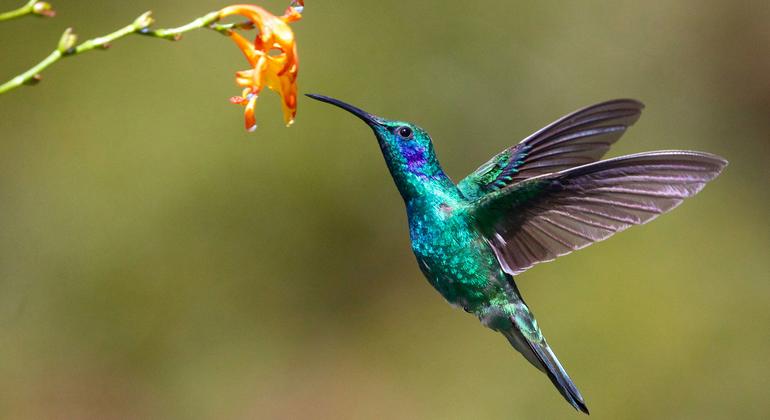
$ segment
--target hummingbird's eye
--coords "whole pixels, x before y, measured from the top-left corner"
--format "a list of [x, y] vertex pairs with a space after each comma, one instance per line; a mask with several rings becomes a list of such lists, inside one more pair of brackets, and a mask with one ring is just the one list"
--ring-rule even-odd
[[410, 127], [406, 126], [401, 126], [403, 127], [400, 127], [396, 130], [398, 135], [403, 138], [405, 139], [409, 139], [413, 136], [413, 131]]

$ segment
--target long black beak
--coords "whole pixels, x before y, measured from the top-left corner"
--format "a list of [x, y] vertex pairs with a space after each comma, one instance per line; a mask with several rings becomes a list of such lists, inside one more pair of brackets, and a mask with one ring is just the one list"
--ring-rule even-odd
[[358, 117], [372, 127], [381, 126], [382, 124], [380, 118], [364, 111], [361, 109], [336, 99], [321, 95], [313, 94], [306, 94], [306, 96], [316, 100], [334, 105], [347, 111]]

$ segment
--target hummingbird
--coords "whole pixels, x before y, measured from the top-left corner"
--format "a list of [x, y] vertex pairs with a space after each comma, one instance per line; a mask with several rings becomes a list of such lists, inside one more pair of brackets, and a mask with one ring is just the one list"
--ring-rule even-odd
[[391, 175], [405, 203], [412, 249], [422, 272], [432, 286], [450, 303], [478, 317], [483, 325], [502, 334], [519, 353], [547, 376], [560, 393], [578, 411], [589, 413], [584, 399], [548, 344], [532, 312], [519, 291], [513, 277], [539, 263], [546, 262], [607, 238], [631, 226], [645, 223], [681, 204], [684, 199], [697, 193], [723, 170], [727, 163], [722, 157], [699, 151], [653, 151], [600, 160], [609, 149], [640, 116], [644, 104], [633, 99], [620, 99], [599, 103], [568, 114], [501, 152], [456, 184], [445, 174], [435, 154], [431, 138], [425, 130], [412, 123], [378, 117], [342, 101], [321, 95], [309, 94], [311, 98], [337, 106], [360, 118], [373, 130]]

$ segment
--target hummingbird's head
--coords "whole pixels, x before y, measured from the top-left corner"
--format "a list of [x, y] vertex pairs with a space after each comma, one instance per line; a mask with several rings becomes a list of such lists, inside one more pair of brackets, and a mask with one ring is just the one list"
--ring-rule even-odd
[[392, 175], [404, 197], [411, 196], [420, 185], [432, 179], [446, 178], [436, 158], [431, 139], [427, 132], [421, 128], [408, 122], [389, 120], [373, 115], [347, 103], [321, 95], [307, 94], [308, 97], [337, 106], [355, 115], [371, 127], [378, 140], [381, 149]]

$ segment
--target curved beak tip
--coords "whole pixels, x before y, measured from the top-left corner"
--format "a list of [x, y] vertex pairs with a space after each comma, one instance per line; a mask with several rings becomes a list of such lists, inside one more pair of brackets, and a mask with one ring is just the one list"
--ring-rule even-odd
[[333, 105], [334, 105], [347, 111], [358, 117], [369, 125], [372, 126], [376, 126], [381, 125], [380, 118], [366, 112], [359, 108], [334, 98], [316, 94], [305, 94], [310, 98]]

